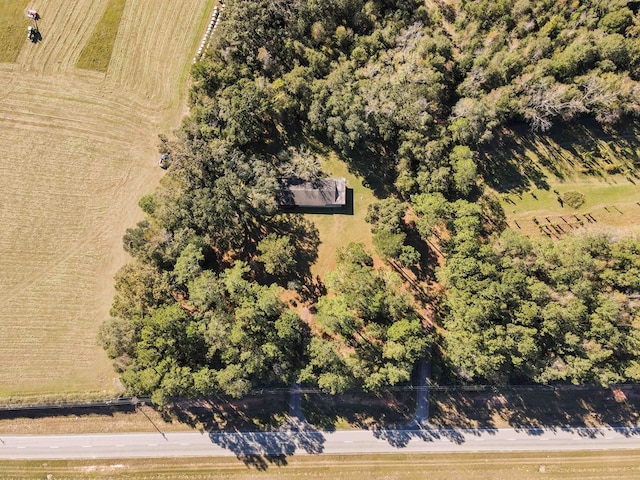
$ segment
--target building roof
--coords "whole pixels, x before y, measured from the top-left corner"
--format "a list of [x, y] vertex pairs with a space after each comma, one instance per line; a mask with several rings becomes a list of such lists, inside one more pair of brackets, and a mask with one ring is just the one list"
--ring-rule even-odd
[[346, 205], [346, 178], [328, 178], [318, 179], [310, 182], [295, 178], [280, 179], [280, 189], [278, 193], [277, 200], [279, 205], [285, 207], [341, 207]]

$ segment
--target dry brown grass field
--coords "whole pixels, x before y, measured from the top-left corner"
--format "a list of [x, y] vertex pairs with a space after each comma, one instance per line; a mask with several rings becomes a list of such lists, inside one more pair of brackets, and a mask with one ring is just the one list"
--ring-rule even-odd
[[119, 28], [106, 74], [75, 68], [78, 57], [105, 8], [108, 0], [35, 0], [29, 4], [40, 12], [41, 43], [33, 44], [25, 40], [15, 63], [0, 63], [0, 290], [3, 300], [0, 312], [0, 398], [86, 393], [110, 395], [118, 390], [115, 373], [96, 341], [97, 327], [108, 317], [114, 273], [127, 260], [120, 243], [124, 231], [142, 217], [136, 201], [156, 186], [162, 172], [157, 165], [156, 134], [168, 132], [178, 125], [184, 111], [189, 66], [215, 1], [211, 0], [155, 0], [151, 10], [147, 1], [128, 0]]
[[311, 478], [321, 480], [351, 479], [358, 478], [393, 480], [486, 480], [575, 479], [606, 480], [636, 480], [640, 474], [640, 450], [619, 451], [514, 453], [424, 454], [336, 455], [277, 457], [262, 470], [250, 468], [241, 460], [225, 458], [191, 458], [69, 461], [0, 461], [0, 478], [42, 479], [47, 478], [83, 479], [88, 478], [131, 479], [230, 479], [279, 479], [302, 480]]

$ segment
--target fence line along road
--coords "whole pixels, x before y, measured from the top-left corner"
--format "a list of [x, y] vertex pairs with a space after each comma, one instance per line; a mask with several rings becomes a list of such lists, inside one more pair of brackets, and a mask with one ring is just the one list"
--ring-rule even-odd
[[42, 402], [0, 404], [0, 412], [14, 412], [40, 410], [45, 410], [95, 408], [108, 408], [113, 407], [136, 406], [143, 404], [150, 404], [150, 398], [144, 397], [123, 397], [111, 399], [103, 400], [79, 401]]
[[[387, 388], [383, 393], [414, 391], [449, 392], [483, 392], [504, 393], [508, 392], [565, 391], [586, 392], [596, 390], [624, 390], [628, 389], [640, 391], [640, 384], [613, 384], [608, 387], [604, 387], [596, 385], [509, 385], [505, 386], [485, 385], [438, 385], [430, 383], [426, 386], [419, 386], [407, 385]], [[0, 404], [0, 412], [14, 412], [34, 410], [123, 407], [127, 406], [148, 405], [152, 403], [149, 397], [120, 397], [102, 400], [92, 400], [60, 401]], [[254, 389], [247, 396], [255, 396], [286, 393], [291, 391], [289, 387]], [[316, 388], [300, 387], [298, 391], [302, 394], [311, 394], [330, 395]], [[365, 392], [358, 390], [345, 391], [345, 394], [360, 394]], [[175, 399], [176, 403], [184, 402], [188, 403], [193, 400]]]

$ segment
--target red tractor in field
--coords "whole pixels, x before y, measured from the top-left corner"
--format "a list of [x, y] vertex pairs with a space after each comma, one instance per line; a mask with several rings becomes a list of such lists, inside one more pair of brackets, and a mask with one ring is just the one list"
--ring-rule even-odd
[[30, 9], [27, 12], [27, 17], [32, 20], [33, 24], [27, 27], [27, 37], [32, 43], [36, 43], [40, 41], [42, 37], [39, 31], [37, 22], [40, 18], [39, 14], [36, 10]]

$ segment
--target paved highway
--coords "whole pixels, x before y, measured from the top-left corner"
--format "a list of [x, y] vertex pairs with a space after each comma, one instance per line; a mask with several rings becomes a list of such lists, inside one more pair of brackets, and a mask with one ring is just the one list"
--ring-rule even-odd
[[361, 430], [326, 432], [303, 428], [275, 432], [235, 433], [148, 433], [69, 435], [22, 435], [0, 436], [0, 459], [83, 459], [106, 458], [163, 457], [266, 455], [383, 453], [398, 452], [414, 453], [421, 452], [543, 451], [607, 449], [640, 449], [640, 428], [525, 429], [481, 429], [477, 430], [431, 429], [407, 430]]

